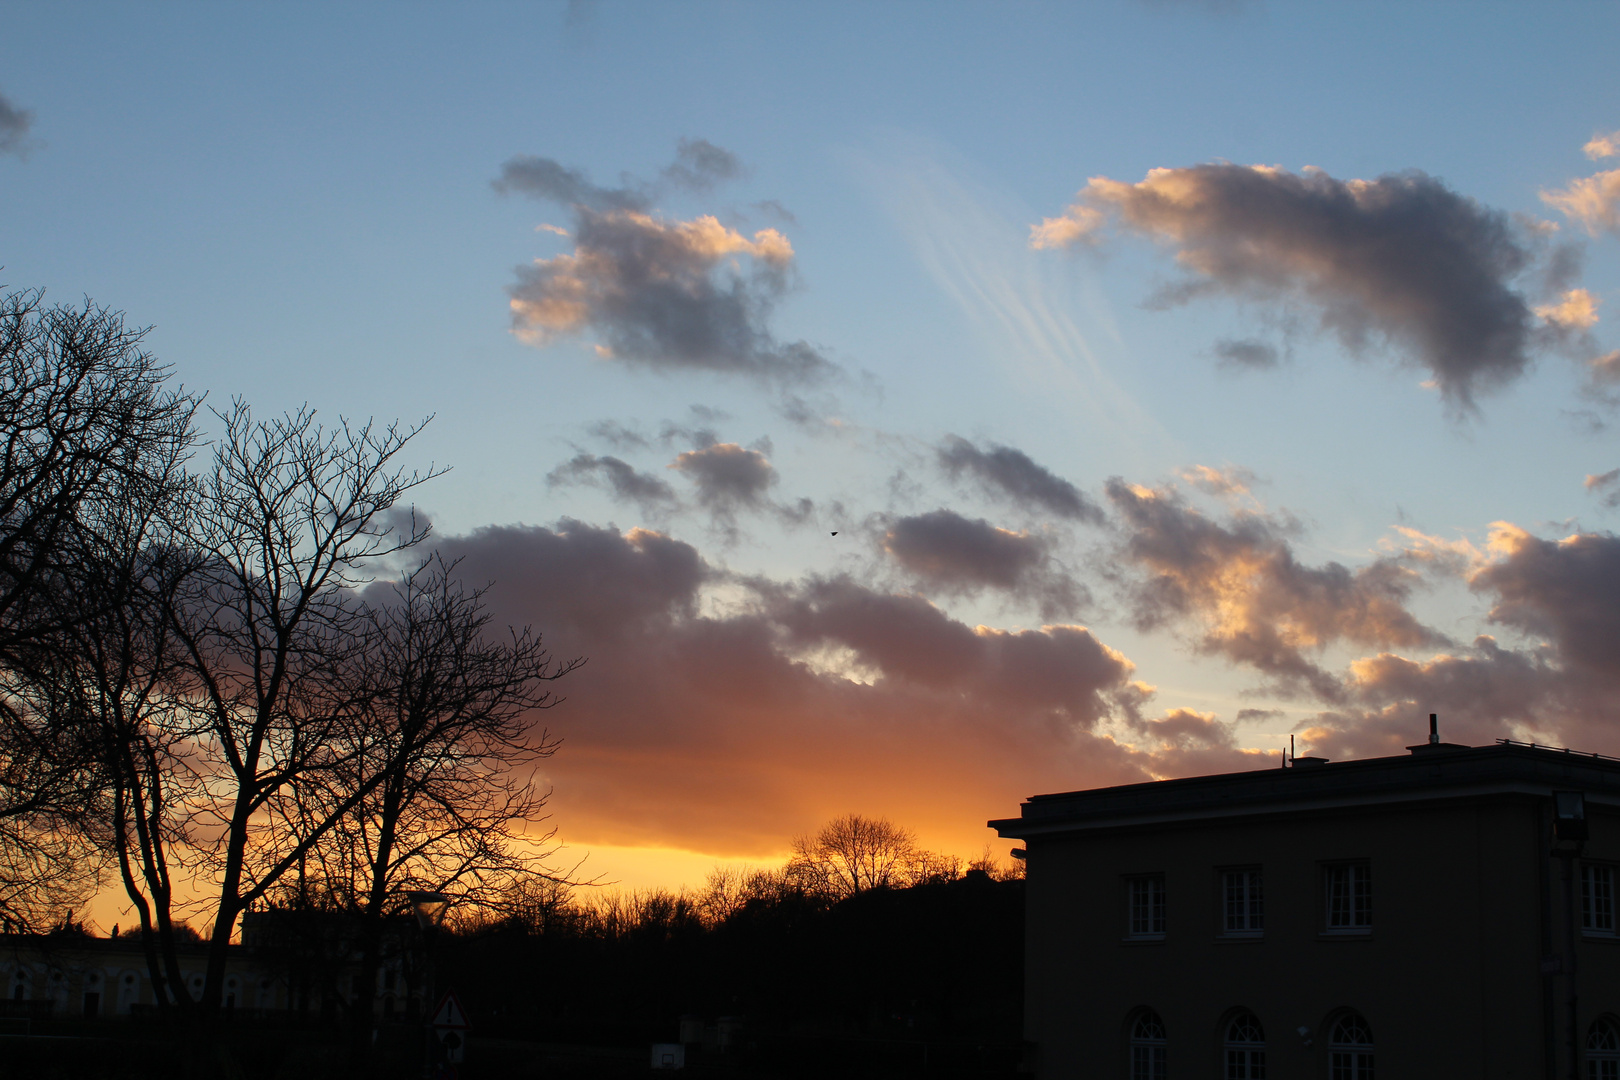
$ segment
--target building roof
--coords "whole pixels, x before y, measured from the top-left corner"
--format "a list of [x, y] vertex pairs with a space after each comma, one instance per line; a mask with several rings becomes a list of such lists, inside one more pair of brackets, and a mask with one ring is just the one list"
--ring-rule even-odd
[[1499, 739], [1495, 745], [1472, 747], [1449, 744], [1424, 744], [1411, 748], [1409, 755], [1334, 762], [1301, 757], [1292, 767], [1263, 769], [1034, 796], [1022, 804], [1020, 817], [987, 822], [1002, 836], [1018, 838], [1210, 819], [1275, 815], [1503, 795], [1545, 796], [1554, 789], [1586, 791], [1589, 803], [1620, 807], [1620, 759]]

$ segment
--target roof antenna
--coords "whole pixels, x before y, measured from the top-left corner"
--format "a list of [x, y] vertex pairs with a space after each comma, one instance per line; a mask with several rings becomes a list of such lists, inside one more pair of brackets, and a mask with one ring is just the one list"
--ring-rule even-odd
[[1429, 717], [1429, 732], [1428, 743], [1432, 745], [1437, 745], [1440, 741], [1438, 733], [1437, 714], [1431, 713]]
[[1290, 743], [1288, 757], [1290, 766], [1293, 762], [1295, 757], [1295, 736], [1291, 732], [1290, 737]]

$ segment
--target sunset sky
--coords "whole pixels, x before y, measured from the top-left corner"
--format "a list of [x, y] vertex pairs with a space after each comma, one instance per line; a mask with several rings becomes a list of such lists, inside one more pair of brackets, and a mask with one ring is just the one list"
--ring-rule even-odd
[[411, 458], [453, 467], [419, 494], [439, 547], [489, 593], [500, 622], [535, 626], [559, 656], [588, 656], [544, 722], [564, 743], [545, 771], [557, 837], [594, 872], [632, 885], [696, 883], [717, 860], [776, 861], [792, 837], [844, 812], [889, 816], [936, 850], [1007, 853], [983, 823], [1039, 792], [1276, 765], [1284, 744], [1337, 759], [1401, 752], [1438, 712], [1446, 740], [1522, 739], [1620, 754], [1620, 294], [1620, 5], [1589, 3], [603, 3], [556, 4], [0, 4], [0, 285], [123, 308], [186, 387], [269, 414], [311, 403], [324, 417], [431, 419]]

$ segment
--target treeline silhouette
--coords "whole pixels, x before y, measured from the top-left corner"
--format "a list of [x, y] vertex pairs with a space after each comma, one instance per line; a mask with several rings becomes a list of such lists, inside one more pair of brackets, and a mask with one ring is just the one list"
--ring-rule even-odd
[[[718, 869], [696, 891], [616, 891], [538, 881], [525, 888], [504, 912], [485, 911], [456, 919], [438, 944], [438, 982], [453, 986], [484, 1036], [564, 1043], [634, 1046], [686, 1040], [697, 1065], [762, 1075], [895, 1074], [1012, 1075], [1018, 1062], [1022, 993], [1023, 882], [1020, 874], [985, 857], [969, 863], [912, 849], [876, 856], [864, 865], [889, 864], [889, 872], [865, 881], [838, 876], [849, 865], [837, 857], [816, 862], [801, 839], [794, 857], [782, 869]], [[846, 817], [818, 835], [851, 823], [892, 827], [882, 822]]]

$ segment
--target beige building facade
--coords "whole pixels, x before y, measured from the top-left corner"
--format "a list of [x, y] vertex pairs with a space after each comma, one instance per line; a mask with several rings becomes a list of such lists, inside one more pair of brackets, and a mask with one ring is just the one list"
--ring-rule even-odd
[[[1399, 757], [1340, 762], [1301, 758], [1290, 767], [1037, 796], [1024, 803], [1019, 818], [990, 822], [1002, 835], [1027, 842], [1026, 1033], [1036, 1074], [1044, 1079], [1409, 1080], [1442, 1077], [1620, 1079], [1620, 937], [1616, 934], [1615, 877], [1620, 865], [1620, 760], [1510, 743], [1474, 748], [1433, 743]], [[1584, 808], [1585, 841], [1564, 839], [1554, 853], [1555, 792], [1567, 792], [1559, 806]], [[1569, 1010], [1572, 967], [1576, 1005], [1573, 1025]]]

